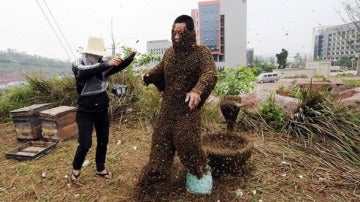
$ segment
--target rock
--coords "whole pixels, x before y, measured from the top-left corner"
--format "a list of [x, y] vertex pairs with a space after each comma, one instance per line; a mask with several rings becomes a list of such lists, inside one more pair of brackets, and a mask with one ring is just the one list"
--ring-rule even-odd
[[350, 89], [337, 92], [332, 92], [332, 96], [336, 97], [341, 100], [343, 100], [347, 98], [349, 98], [355, 95], [356, 94], [360, 93], [360, 88], [356, 88], [354, 89]]
[[343, 105], [347, 107], [353, 107], [356, 111], [360, 113], [360, 92], [359, 92], [355, 94], [350, 97], [346, 98], [342, 100]]
[[[251, 93], [242, 95], [241, 97], [241, 101], [242, 109], [246, 109], [250, 111], [250, 112], [254, 112], [259, 111], [259, 104], [262, 102], [266, 102], [270, 95], [270, 93], [261, 91], [262, 92]], [[286, 115], [290, 117], [292, 115], [298, 104], [299, 100], [295, 98], [286, 96], [279, 95], [275, 94], [275, 104], [279, 105], [281, 107], [285, 109]]]
[[286, 116], [290, 117], [292, 116], [294, 111], [298, 105], [300, 101], [296, 98], [286, 96], [278, 95], [276, 93], [275, 98], [275, 104], [276, 104], [281, 107], [285, 110]]

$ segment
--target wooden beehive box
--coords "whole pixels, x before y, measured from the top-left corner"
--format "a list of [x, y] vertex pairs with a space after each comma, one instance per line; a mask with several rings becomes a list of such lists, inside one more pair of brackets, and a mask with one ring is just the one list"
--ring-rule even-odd
[[56, 140], [54, 141], [66, 140], [78, 135], [78, 128], [75, 120], [76, 114], [76, 107], [66, 106], [60, 106], [54, 108], [48, 109], [40, 112], [42, 131], [42, 137], [49, 140]]
[[40, 111], [48, 109], [51, 107], [51, 103], [45, 103], [43, 104], [36, 104], [18, 109], [11, 111], [10, 110], [10, 115], [13, 120], [17, 136], [17, 139], [22, 140], [35, 140], [41, 137], [41, 125], [40, 114], [39, 116]]
[[45, 155], [51, 151], [56, 147], [56, 143], [52, 142], [34, 141], [29, 141], [18, 147], [8, 152], [6, 152], [5, 156], [7, 159], [26, 160], [32, 160], [37, 159]]

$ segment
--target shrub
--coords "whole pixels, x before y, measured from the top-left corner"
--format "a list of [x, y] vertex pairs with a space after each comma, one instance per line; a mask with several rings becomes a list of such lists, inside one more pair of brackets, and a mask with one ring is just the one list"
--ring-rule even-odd
[[256, 87], [255, 80], [256, 78], [254, 73], [254, 69], [250, 68], [242, 68], [238, 67], [234, 68], [229, 67], [224, 70], [225, 71], [219, 72], [219, 78], [217, 83], [215, 87], [215, 91], [217, 95], [238, 95], [240, 94], [252, 92], [255, 88]]
[[5, 90], [2, 94], [0, 98], [0, 115], [3, 119], [7, 119], [9, 116], [9, 112], [16, 109], [21, 108], [25, 106], [31, 105], [34, 96], [33, 92], [28, 85], [25, 86], [13, 87], [13, 88]]
[[275, 97], [273, 93], [272, 95], [270, 95], [266, 102], [260, 103], [260, 113], [262, 117], [263, 117], [267, 124], [274, 128], [276, 130], [280, 130], [285, 125], [286, 121], [286, 117], [284, 109], [277, 105], [276, 105], [275, 101]]
[[360, 87], [360, 80], [355, 80], [351, 79], [347, 80], [346, 79], [342, 82], [344, 82], [344, 86], [349, 89], [351, 88], [355, 88]]

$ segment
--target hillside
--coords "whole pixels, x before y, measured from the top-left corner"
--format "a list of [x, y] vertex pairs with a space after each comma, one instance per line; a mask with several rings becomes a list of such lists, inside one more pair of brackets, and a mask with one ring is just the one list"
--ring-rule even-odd
[[35, 55], [29, 55], [25, 53], [21, 53], [14, 50], [9, 49], [6, 51], [0, 51], [0, 84], [5, 84], [14, 81], [24, 80], [22, 78], [23, 73], [40, 73], [45, 74], [50, 77], [53, 76], [67, 74], [71, 73], [70, 63], [65, 61], [43, 57]]

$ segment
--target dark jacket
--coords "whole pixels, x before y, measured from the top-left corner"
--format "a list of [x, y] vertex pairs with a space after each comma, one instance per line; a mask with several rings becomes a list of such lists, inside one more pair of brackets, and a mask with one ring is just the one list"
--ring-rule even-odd
[[93, 65], [88, 65], [86, 66], [81, 58], [72, 64], [72, 70], [74, 74], [76, 81], [76, 89], [79, 96], [77, 101], [78, 107], [78, 111], [91, 112], [100, 112], [108, 109], [109, 105], [109, 98], [106, 91], [101, 92], [97, 94], [92, 95], [82, 96], [81, 93], [84, 87], [87, 80], [95, 77], [100, 80], [107, 80], [109, 76], [119, 72], [126, 68], [133, 60], [135, 54], [130, 55], [132, 56], [125, 58], [122, 63], [118, 66], [111, 69], [110, 68], [107, 61], [99, 60], [99, 62]]

